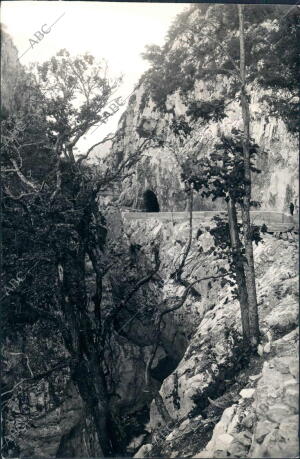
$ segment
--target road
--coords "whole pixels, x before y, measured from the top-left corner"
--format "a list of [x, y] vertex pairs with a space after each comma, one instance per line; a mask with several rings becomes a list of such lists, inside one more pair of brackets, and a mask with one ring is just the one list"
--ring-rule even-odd
[[[298, 232], [299, 226], [298, 215], [291, 216], [290, 214], [274, 211], [251, 211], [250, 214], [252, 223], [260, 226], [264, 223], [268, 228], [268, 232], [276, 232], [289, 231]], [[177, 222], [189, 219], [189, 212], [159, 212], [155, 213], [139, 212], [123, 211], [122, 213], [124, 220], [145, 220], [153, 218], [160, 221], [173, 222]], [[221, 215], [227, 216], [225, 211], [193, 211], [193, 221], [195, 222], [199, 221], [203, 222], [211, 220], [214, 216]]]

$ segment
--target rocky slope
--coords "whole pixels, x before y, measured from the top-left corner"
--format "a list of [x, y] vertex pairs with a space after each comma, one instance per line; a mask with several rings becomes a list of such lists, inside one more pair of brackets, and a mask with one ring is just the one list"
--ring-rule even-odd
[[[183, 307], [166, 320], [167, 326], [186, 336], [188, 344], [184, 355], [176, 369], [163, 382], [160, 393], [173, 422], [166, 425], [160, 415], [154, 400], [151, 404], [149, 430], [151, 440], [143, 445], [134, 457], [156, 456], [169, 457], [282, 457], [296, 457], [298, 450], [297, 432], [298, 424], [298, 329], [297, 245], [294, 240], [283, 240], [267, 235], [255, 250], [259, 307], [262, 336], [262, 344], [257, 357], [249, 357], [247, 350], [242, 348], [240, 340], [240, 315], [238, 303], [233, 297], [229, 287], [224, 287], [204, 281], [197, 288], [200, 294], [198, 298], [191, 296]], [[130, 240], [140, 242], [154, 231], [159, 235], [164, 261], [165, 296], [180, 294], [183, 288], [170, 280], [175, 255], [181, 251], [188, 229], [186, 224], [163, 224], [153, 220], [146, 223], [134, 222], [129, 225]], [[193, 247], [188, 271], [204, 278], [212, 268], [212, 263], [205, 265], [198, 247], [206, 248], [210, 243], [207, 235], [205, 230]]]
[[[280, 453], [289, 449], [290, 457], [296, 455], [297, 399], [298, 394], [297, 369], [297, 326], [298, 320], [297, 291], [297, 247], [293, 235], [287, 241], [266, 234], [263, 243], [255, 248], [260, 320], [263, 340], [259, 356], [251, 358], [241, 344], [239, 307], [230, 287], [222, 285], [220, 281], [205, 280], [196, 285], [181, 308], [165, 316], [161, 343], [152, 366], [150, 392], [145, 383], [145, 369], [153, 350], [155, 325], [147, 311], [151, 305], [164, 310], [166, 303], [173, 305], [186, 289], [170, 278], [187, 243], [189, 223], [160, 222], [153, 219], [145, 221], [122, 221], [119, 213], [114, 211], [106, 218], [114, 220], [116, 231], [122, 234], [123, 248], [144, 247], [144, 251], [135, 261], [135, 267], [140, 273], [144, 269], [154, 243], [159, 246], [161, 266], [156, 278], [137, 297], [120, 321], [125, 327], [116, 325], [108, 355], [108, 381], [111, 391], [111, 411], [121, 430], [113, 433], [135, 457], [153, 456], [172, 457], [223, 457], [229, 454], [233, 457], [285, 457]], [[66, 457], [99, 456], [99, 451], [96, 436], [84, 405], [71, 380], [68, 368], [59, 367], [67, 356], [59, 333], [46, 335], [43, 325], [37, 322], [6, 338], [3, 348], [3, 391], [11, 389], [19, 381], [12, 394], [8, 393], [4, 399], [5, 411], [4, 426], [9, 457], [21, 456]], [[212, 223], [208, 220], [194, 225], [194, 237], [183, 279], [204, 278], [219, 272], [221, 261], [205, 253], [212, 241], [207, 229]], [[111, 305], [115, 274], [118, 284], [129, 281], [123, 274], [113, 273], [104, 282], [104, 305]], [[172, 420], [168, 424], [163, 420], [154, 400], [155, 393], [159, 388], [162, 400]], [[40, 378], [45, 361], [49, 369], [57, 365], [57, 370]]]

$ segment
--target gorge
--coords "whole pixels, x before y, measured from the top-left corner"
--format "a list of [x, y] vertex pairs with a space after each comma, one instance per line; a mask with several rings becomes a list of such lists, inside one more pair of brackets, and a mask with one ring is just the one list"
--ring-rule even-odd
[[[195, 162], [211, 156], [217, 139], [243, 129], [240, 101], [228, 91], [230, 83], [226, 74], [217, 76], [217, 87], [198, 77], [186, 92], [175, 86], [166, 96], [164, 110], [159, 109], [155, 93], [146, 76], [142, 77], [121, 118], [109, 152], [101, 163], [78, 159], [72, 149], [74, 127], [85, 121], [87, 106], [77, 113], [62, 97], [43, 99], [42, 85], [33, 95], [45, 105], [34, 105], [29, 96], [35, 85], [17, 59], [17, 51], [8, 33], [2, 32], [1, 101], [5, 140], [3, 159], [3, 284], [23, 275], [25, 282], [13, 291], [6, 290], [1, 307], [3, 330], [1, 338], [2, 382], [2, 457], [185, 457], [189, 458], [230, 457], [294, 457], [298, 455], [299, 376], [298, 355], [298, 150], [298, 137], [284, 117], [270, 113], [269, 91], [257, 80], [248, 81], [251, 119], [251, 138], [259, 148], [253, 164], [261, 172], [252, 174], [252, 200], [261, 206], [251, 208], [254, 259], [260, 332], [260, 343], [254, 353], [245, 343], [235, 277], [229, 282], [228, 230], [219, 236], [219, 247], [214, 236], [222, 218], [227, 224], [226, 195], [214, 200], [194, 188], [188, 189], [183, 178], [183, 159], [195, 151]], [[179, 77], [169, 65], [174, 65], [184, 84], [184, 73], [196, 56], [186, 55], [177, 63], [175, 52], [190, 49], [188, 27], [219, 12], [211, 4], [204, 7], [192, 6], [174, 22], [161, 57], [160, 67], [172, 81]], [[190, 99], [210, 107], [217, 95], [225, 94], [224, 116], [203, 121], [203, 117], [193, 118], [190, 114]], [[278, 30], [276, 19], [272, 17], [264, 21], [248, 7], [250, 30], [261, 34]], [[74, 64], [69, 54], [61, 54], [39, 69], [46, 82], [68, 63]], [[231, 19], [225, 14], [215, 20], [225, 23], [226, 43], [231, 44], [236, 30], [230, 31]], [[177, 136], [172, 124], [173, 120], [188, 121], [190, 134]], [[210, 57], [211, 49], [207, 44], [207, 52], [200, 56], [203, 62]], [[97, 84], [111, 90], [108, 82], [98, 79]], [[289, 203], [295, 204], [295, 214], [290, 216]], [[285, 19], [289, 24], [296, 20], [292, 14]], [[84, 65], [95, 64], [90, 56]], [[238, 225], [242, 217], [238, 208]]]

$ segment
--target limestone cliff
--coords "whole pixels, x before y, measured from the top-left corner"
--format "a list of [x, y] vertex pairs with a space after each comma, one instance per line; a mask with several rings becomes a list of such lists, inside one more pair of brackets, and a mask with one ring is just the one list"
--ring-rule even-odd
[[[283, 121], [264, 115], [265, 107], [258, 101], [260, 93], [252, 91], [251, 115], [252, 113], [251, 135], [261, 147], [261, 153], [257, 160], [257, 165], [263, 172], [253, 177], [253, 198], [262, 202], [262, 209], [271, 210], [287, 211], [290, 201], [298, 201], [298, 143], [296, 138], [288, 133]], [[142, 159], [136, 167], [136, 172], [134, 176], [125, 180], [121, 188], [121, 201], [123, 205], [141, 209], [143, 204], [143, 193], [148, 189], [152, 190], [157, 196], [161, 210], [185, 210], [183, 187], [180, 176], [181, 171], [171, 151], [166, 147], [147, 149]], [[169, 113], [163, 117], [153, 110], [153, 104], [150, 100], [145, 107], [142, 107], [142, 100], [145, 95], [142, 84], [132, 98], [125, 113], [123, 114], [119, 124], [118, 139], [113, 145], [112, 150], [113, 154], [120, 152], [126, 157], [134, 150], [139, 138], [136, 129], [144, 119], [155, 120], [157, 132], [164, 135], [168, 140], [172, 140], [172, 135], [167, 127], [173, 116]], [[236, 102], [232, 102], [227, 108], [227, 118], [221, 123], [211, 123], [209, 127], [211, 133], [215, 133], [220, 129], [224, 132], [229, 132], [232, 127], [241, 128], [241, 113], [240, 108]], [[169, 101], [177, 116], [185, 113], [185, 108], [178, 94]], [[195, 204], [195, 210], [215, 209], [217, 205], [197, 197]], [[193, 140], [197, 141], [203, 135], [204, 129], [196, 124], [193, 131]], [[199, 97], [204, 94], [199, 88]], [[207, 152], [211, 143], [207, 147]]]
[[15, 88], [17, 79], [19, 75], [23, 70], [23, 68], [18, 59], [18, 52], [10, 36], [2, 28], [1, 33], [1, 108], [5, 110], [10, 110], [13, 108], [15, 100]]
[[[206, 280], [198, 284], [199, 297], [190, 296], [185, 305], [166, 319], [166, 327], [186, 337], [186, 349], [183, 357], [176, 368], [163, 382], [160, 393], [172, 420], [169, 424], [165, 424], [154, 400], [151, 405], [150, 422], [146, 428], [151, 434], [151, 440], [145, 443], [134, 457], [286, 457], [295, 457], [298, 453], [297, 431], [298, 427], [298, 328], [297, 244], [294, 240], [284, 240], [268, 235], [255, 249], [259, 310], [262, 335], [262, 344], [257, 357], [250, 357], [241, 346], [239, 305], [230, 288]], [[183, 288], [170, 279], [170, 274], [174, 268], [174, 262], [182, 252], [188, 229], [188, 223], [162, 223], [157, 220], [130, 222], [128, 230], [131, 240], [140, 242], [155, 232], [159, 237], [163, 261], [164, 295], [169, 296], [180, 295]], [[205, 227], [209, 226], [209, 221], [194, 227], [195, 234], [201, 228], [202, 234], [194, 243], [185, 274], [203, 277], [213, 270], [214, 259], [205, 264], [202, 249], [209, 247], [210, 239]], [[215, 259], [216, 269], [221, 262]]]
[[[188, 100], [208, 103], [226, 92], [230, 81], [227, 76], [219, 77], [215, 85], [197, 79], [194, 86], [188, 93], [187, 97], [178, 90], [167, 96], [165, 109], [161, 111], [154, 102], [144, 81], [147, 77], [147, 73], [141, 79], [138, 87], [129, 100], [128, 107], [120, 119], [117, 137], [112, 147], [112, 154], [120, 160], [134, 151], [140, 139], [139, 129], [144, 123], [148, 123], [164, 141], [176, 144], [169, 122], [183, 114], [192, 128], [192, 137], [188, 145], [199, 144], [200, 138], [205, 138], [206, 144], [200, 155], [205, 155], [210, 151], [219, 133], [229, 134], [232, 128], [242, 129], [242, 117], [240, 103], [229, 95], [225, 101], [226, 117], [221, 121], [210, 121], [205, 124], [199, 119], [193, 122], [190, 116], [186, 116]], [[260, 152], [257, 159], [257, 166], [263, 173], [253, 175], [253, 199], [262, 202], [262, 209], [287, 211], [290, 201], [298, 202], [298, 158], [299, 148], [297, 136], [290, 135], [282, 119], [269, 116], [270, 112], [264, 98], [268, 93], [256, 83], [250, 83], [248, 89], [250, 96], [251, 136], [260, 147]], [[169, 147], [165, 146], [148, 148], [137, 166], [135, 175], [126, 179], [121, 187], [121, 203], [126, 206], [143, 209], [143, 193], [148, 189], [152, 190], [157, 196], [161, 210], [185, 210], [185, 202], [180, 167]], [[178, 48], [186, 51], [187, 57], [178, 68], [178, 72], [194, 58], [189, 55], [187, 33], [181, 30], [181, 34], [167, 42], [166, 61], [172, 61], [173, 52]], [[215, 209], [222, 204], [211, 202], [198, 196], [195, 201], [195, 210]], [[187, 23], [192, 24], [199, 19], [199, 11], [191, 8]], [[178, 75], [169, 75], [170, 80], [178, 80]], [[206, 55], [200, 58], [204, 60], [209, 58], [209, 47]], [[174, 73], [176, 68], [174, 63]]]
[[[32, 323], [27, 323], [11, 331], [5, 332], [1, 344], [3, 370], [2, 375], [2, 395], [4, 451], [8, 457], [24, 456], [57, 457], [99, 457], [101, 453], [92, 421], [87, 413], [87, 409], [72, 380], [71, 370], [68, 360], [70, 356], [64, 344], [60, 330], [53, 332], [41, 322], [33, 318]], [[162, 297], [161, 288], [163, 281], [160, 275], [140, 290], [115, 322], [105, 354], [106, 378], [109, 393], [110, 417], [112, 423], [110, 427], [111, 440], [120, 451], [136, 452], [136, 448], [129, 445], [133, 437], [140, 435], [145, 436], [144, 425], [149, 419], [149, 407], [152, 399], [162, 382], [176, 366], [182, 357], [187, 346], [189, 331], [179, 333], [171, 323], [163, 335], [162, 341], [152, 365], [150, 389], [145, 389], [145, 372], [147, 363], [151, 355], [155, 333], [155, 325], [152, 319], [153, 310]], [[128, 285], [140, 278], [149, 271], [153, 244], [156, 243], [157, 229], [144, 240], [141, 247], [130, 239], [130, 231], [124, 231], [121, 215], [116, 209], [108, 208], [106, 214], [107, 223], [111, 230], [106, 244], [117, 244], [119, 252], [123, 253], [121, 262], [111, 269], [103, 280], [103, 290], [102, 307], [104, 311], [118, 305], [119, 295], [123, 294]], [[88, 286], [94, 291], [95, 281], [87, 260], [86, 269]]]
[[[250, 357], [241, 345], [239, 305], [231, 288], [207, 279], [200, 282], [181, 308], [165, 316], [161, 344], [152, 365], [151, 376], [151, 390], [145, 386], [145, 370], [154, 347], [155, 325], [152, 321], [151, 306], [165, 308], [164, 300], [174, 301], [181, 296], [185, 288], [171, 277], [186, 246], [189, 229], [188, 222], [162, 222], [157, 219], [129, 221], [113, 210], [107, 217], [117, 233], [122, 235], [122, 247], [132, 257], [132, 247], [144, 247], [134, 261], [135, 267], [126, 274], [132, 276], [136, 270], [141, 273], [147, 264], [154, 242], [159, 248], [161, 266], [156, 278], [140, 293], [121, 319], [120, 325], [116, 324], [107, 353], [107, 378], [111, 396], [110, 404], [112, 416], [118, 421], [120, 432], [111, 432], [123, 443], [127, 453], [140, 457], [148, 456], [175, 457], [259, 457], [284, 457], [288, 447], [290, 457], [297, 454], [296, 432], [298, 403], [297, 362], [298, 287], [297, 282], [297, 245], [292, 234], [287, 241], [267, 234], [255, 250], [255, 255], [262, 340], [260, 356]], [[83, 457], [100, 455], [92, 422], [86, 414], [86, 409], [71, 380], [68, 368], [60, 365], [68, 356], [59, 334], [46, 334], [42, 324], [35, 323], [6, 338], [3, 348], [3, 371], [4, 392], [14, 387], [16, 380], [21, 383], [4, 397], [5, 411], [4, 426], [9, 456]], [[208, 219], [194, 224], [192, 249], [183, 276], [203, 278], [218, 272], [223, 261], [205, 253], [213, 241], [207, 230], [212, 223]], [[103, 307], [109, 307], [113, 301], [112, 292], [129, 279], [120, 271], [115, 271], [104, 280]], [[168, 425], [163, 421], [154, 399], [157, 389], [172, 420]], [[45, 360], [49, 368], [58, 367], [50, 375], [40, 376]]]
[[[110, 437], [126, 454], [135, 456], [186, 457], [280, 457], [297, 455], [298, 372], [297, 359], [297, 248], [293, 235], [288, 234], [285, 240], [269, 235], [255, 249], [255, 256], [262, 339], [259, 356], [251, 357], [241, 345], [239, 308], [233, 290], [219, 281], [203, 280], [196, 285], [181, 308], [165, 316], [161, 341], [151, 368], [151, 388], [145, 386], [146, 368], [153, 351], [156, 328], [153, 311], [163, 312], [166, 300], [171, 304], [181, 297], [185, 287], [171, 277], [186, 246], [189, 229], [187, 222], [162, 222], [158, 219], [129, 221], [117, 210], [108, 207], [105, 214], [109, 231], [107, 244], [116, 244], [122, 258], [103, 278], [103, 311], [115, 306], [127, 287], [150, 270], [154, 247], [158, 248], [161, 264], [154, 278], [142, 288], [115, 322], [106, 351], [106, 371], [111, 419]], [[66, 362], [69, 356], [59, 330], [49, 328], [33, 317], [31, 321], [6, 334], [2, 342], [2, 386], [4, 450], [7, 457], [98, 457], [101, 451], [92, 421], [82, 400], [72, 381], [70, 367]], [[282, 121], [265, 118], [260, 104], [253, 95], [251, 109], [253, 117], [252, 134], [267, 154], [260, 156], [261, 175], [254, 180], [254, 197], [262, 200], [264, 208], [283, 210], [296, 195], [296, 141], [287, 133]], [[172, 154], [165, 148], [148, 150], [136, 169], [136, 175], [126, 179], [121, 190], [121, 202], [130, 206], [140, 207], [143, 193], [148, 188], [156, 193], [162, 210], [185, 209], [185, 201], [180, 179], [180, 171]], [[171, 113], [163, 118], [153, 110], [153, 103], [146, 101], [142, 84], [129, 103], [128, 109], [122, 118], [113, 151], [121, 159], [133, 150], [138, 139], [136, 128], [144, 118], [154, 120], [159, 133], [171, 138], [168, 123]], [[194, 225], [192, 246], [183, 276], [205, 278], [218, 272], [223, 261], [205, 253], [212, 243], [208, 230], [212, 222], [207, 220]], [[14, 77], [20, 71], [15, 48], [8, 37], [3, 56], [5, 60], [3, 105], [8, 110], [12, 109]], [[234, 102], [228, 106], [228, 116], [221, 125], [210, 125], [211, 132], [240, 125], [240, 111]], [[172, 420], [165, 424], [155, 400], [158, 389], [163, 404]], [[184, 113], [185, 107], [179, 96], [169, 99], [169, 106], [178, 114]], [[86, 262], [87, 282], [93, 292], [96, 283]], [[212, 208], [212, 203], [197, 198], [196, 209]], [[202, 136], [201, 126], [194, 125], [194, 142]], [[198, 92], [209, 97], [209, 90], [199, 83]]]

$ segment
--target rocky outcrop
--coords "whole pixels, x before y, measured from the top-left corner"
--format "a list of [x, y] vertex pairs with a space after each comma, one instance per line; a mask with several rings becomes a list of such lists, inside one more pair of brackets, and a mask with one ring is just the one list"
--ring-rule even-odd
[[[178, 91], [167, 97], [164, 111], [158, 111], [141, 77], [139, 86], [129, 100], [128, 107], [120, 119], [117, 135], [112, 147], [112, 155], [119, 160], [130, 155], [141, 141], [140, 135], [143, 130], [154, 131], [166, 144], [146, 149], [141, 160], [135, 168], [135, 175], [126, 179], [121, 186], [121, 205], [143, 209], [143, 193], [147, 190], [151, 190], [156, 194], [161, 211], [184, 210], [186, 205], [181, 178], [181, 169], [170, 146], [172, 145], [180, 160], [182, 155], [170, 126], [171, 121], [184, 115], [192, 128], [190, 144], [192, 152], [196, 147], [198, 156], [206, 156], [216, 141], [219, 133], [229, 134], [233, 128], [242, 129], [242, 119], [241, 108], [237, 100], [226, 99], [226, 117], [220, 122], [212, 121], [204, 125], [201, 121], [193, 122], [187, 115], [187, 100], [210, 102], [223, 93], [228, 86], [228, 78], [224, 75], [215, 86], [197, 79], [194, 89], [189, 91], [189, 95], [185, 97]], [[262, 170], [261, 174], [253, 176], [253, 199], [262, 202], [262, 209], [270, 210], [287, 211], [290, 202], [298, 203], [298, 159], [299, 147], [297, 137], [290, 134], [282, 120], [268, 115], [269, 110], [263, 97], [269, 95], [254, 83], [248, 90], [250, 97], [250, 111], [251, 115], [250, 132], [251, 136], [260, 147], [257, 163], [258, 168]], [[220, 204], [198, 196], [195, 200], [195, 210], [217, 209]], [[169, 54], [176, 49], [180, 40], [180, 50], [189, 44], [189, 40], [182, 31], [180, 36], [166, 44]], [[192, 8], [187, 22], [197, 23], [199, 13]], [[205, 139], [205, 144], [199, 153], [200, 139]], [[187, 51], [187, 59], [192, 59]], [[186, 66], [191, 65], [188, 60]]]
[[18, 59], [18, 51], [9, 35], [2, 28], [1, 33], [1, 109], [5, 111], [10, 111], [13, 109], [15, 102], [15, 93], [16, 83], [19, 75], [24, 71]]
[[[293, 455], [297, 408], [297, 357], [296, 353], [298, 310], [297, 304], [296, 243], [266, 235], [263, 243], [255, 248], [260, 320], [263, 338], [259, 356], [251, 358], [241, 344], [239, 306], [231, 287], [222, 285], [220, 280], [213, 282], [207, 279], [197, 284], [181, 308], [166, 315], [159, 349], [152, 365], [151, 378], [151, 391], [145, 387], [145, 370], [154, 345], [151, 335], [151, 321], [145, 317], [145, 307], [155, 300], [155, 307], [165, 308], [164, 299], [175, 303], [186, 289], [171, 276], [178, 264], [187, 242], [189, 227], [187, 222], [163, 222], [153, 219], [121, 222], [114, 212], [110, 218], [120, 221], [111, 237], [122, 238], [125, 247], [145, 247], [145, 252], [135, 259], [137, 271], [145, 269], [145, 255], [150, 256], [153, 243], [159, 246], [161, 266], [157, 276], [137, 298], [130, 306], [128, 324], [123, 330], [116, 328], [108, 355], [108, 383], [111, 394], [111, 411], [120, 426], [127, 451], [136, 456], [198, 457], [256, 457], [261, 454], [267, 457], [282, 457], [280, 452], [289, 443], [289, 454]], [[99, 456], [99, 451], [95, 433], [82, 401], [71, 381], [68, 368], [58, 368], [45, 378], [33, 379], [43, 371], [56, 366], [68, 356], [59, 336], [45, 336], [43, 328], [37, 324], [20, 331], [18, 340], [14, 335], [4, 345], [4, 384], [8, 391], [20, 380], [27, 379], [14, 392], [13, 396], [4, 397], [7, 450], [10, 456], [55, 456], [64, 457]], [[181, 278], [205, 277], [218, 272], [222, 262], [206, 252], [213, 242], [207, 230], [212, 223], [207, 220], [193, 225], [194, 237], [188, 263]], [[165, 408], [171, 417], [171, 422], [166, 424], [153, 398], [158, 389]], [[104, 284], [104, 304], [110, 305], [114, 276]], [[117, 278], [119, 284], [128, 280], [125, 275]]]
[[251, 448], [249, 453], [250, 457], [292, 457], [297, 455], [299, 451], [298, 433], [299, 389], [299, 364], [297, 343], [299, 338], [296, 330], [275, 341], [271, 347], [271, 352], [276, 356], [264, 362], [262, 372], [262, 376], [259, 380], [256, 389], [254, 399], [254, 407], [258, 420], [253, 432]]
[[[296, 354], [298, 310], [297, 302], [296, 245], [293, 240], [280, 240], [268, 235], [255, 250], [262, 342], [258, 356], [252, 358], [241, 344], [239, 307], [231, 287], [206, 279], [195, 285], [181, 308], [166, 315], [159, 348], [151, 368], [151, 387], [145, 387], [145, 371], [154, 347], [155, 324], [152, 320], [154, 309], [162, 313], [167, 302], [170, 306], [183, 296], [186, 286], [175, 280], [173, 275], [186, 246], [189, 230], [188, 222], [160, 222], [156, 220], [122, 222], [121, 215], [114, 211], [106, 215], [110, 230], [107, 243], [119, 240], [119, 247], [124, 254], [123, 272], [118, 264], [104, 279], [102, 305], [104, 310], [113, 306], [122, 290], [150, 269], [154, 245], [159, 248], [161, 266], [155, 277], [141, 290], [116, 322], [107, 353], [107, 379], [112, 417], [117, 421], [121, 432], [112, 432], [112, 436], [120, 435], [128, 453], [140, 457], [148, 456], [223, 457], [271, 457], [296, 456], [298, 452], [296, 444], [298, 379]], [[4, 449], [9, 457], [98, 457], [101, 452], [94, 429], [83, 402], [72, 381], [68, 367], [61, 364], [69, 357], [58, 330], [52, 333], [33, 317], [33, 322], [8, 335], [3, 343], [2, 373]], [[252, 134], [267, 154], [261, 154], [258, 161], [263, 173], [254, 180], [254, 198], [262, 200], [264, 208], [284, 209], [296, 195], [296, 145], [280, 120], [267, 119], [258, 100], [253, 96], [251, 110], [253, 115]], [[180, 179], [180, 171], [172, 154], [165, 148], [156, 148], [147, 151], [137, 167], [135, 176], [128, 177], [122, 186], [121, 202], [134, 207], [140, 207], [144, 190], [151, 189], [157, 194], [161, 210], [185, 209], [185, 198]], [[122, 118], [113, 151], [121, 159], [134, 149], [138, 140], [136, 129], [143, 117], [153, 119], [158, 132], [172, 138], [167, 126], [172, 114], [162, 117], [155, 111], [151, 101], [145, 102], [144, 89], [140, 86]], [[218, 273], [222, 262], [212, 255], [205, 254], [212, 244], [208, 229], [212, 223], [208, 220], [194, 225], [194, 238], [182, 279], [205, 278]], [[210, 125], [212, 131], [240, 126], [240, 111], [233, 102], [228, 108], [228, 116], [220, 126]], [[9, 75], [18, 75], [17, 53], [7, 37], [4, 58]], [[11, 110], [14, 79], [4, 75], [5, 89], [4, 107]], [[184, 113], [186, 108], [178, 95], [167, 101], [176, 114]], [[197, 197], [195, 209], [212, 208], [212, 204]], [[167, 423], [163, 420], [157, 399], [172, 419]], [[194, 141], [202, 137], [200, 126], [194, 126]], [[199, 85], [198, 90], [203, 98], [207, 89]], [[94, 288], [95, 279], [90, 277], [89, 281]], [[154, 397], [159, 389], [160, 398]]]
[[[184, 306], [166, 321], [174, 324], [172, 329], [179, 333], [186, 333], [187, 348], [178, 366], [163, 382], [159, 392], [171, 417], [172, 422], [166, 425], [160, 414], [155, 401], [151, 403], [149, 428], [152, 433], [151, 439], [136, 453], [135, 457], [155, 456], [176, 457], [284, 457], [283, 449], [288, 448], [290, 457], [298, 454], [296, 440], [296, 424], [298, 384], [296, 379], [298, 303], [296, 242], [281, 240], [267, 235], [255, 249], [259, 310], [262, 335], [262, 344], [259, 349], [260, 356], [252, 357], [243, 348], [240, 337], [240, 315], [238, 303], [234, 298], [230, 287], [205, 282], [199, 287], [200, 298], [190, 297]], [[139, 240], [154, 231], [158, 233], [163, 254], [167, 254], [163, 260], [165, 285], [165, 295], [181, 293], [183, 287], [175, 284], [169, 275], [174, 267], [171, 262], [182, 250], [188, 229], [187, 223], [163, 224], [150, 220], [131, 223], [129, 229], [131, 240]], [[203, 278], [213, 267], [212, 259], [205, 264], [200, 246], [205, 250], [210, 244], [208, 233], [204, 231], [193, 246], [188, 271]], [[269, 428], [262, 437], [262, 427]], [[204, 229], [208, 222], [199, 227]]]
[[240, 393], [240, 398], [237, 403], [224, 410], [221, 419], [214, 429], [212, 437], [204, 451], [196, 455], [195, 458], [218, 457], [295, 457], [298, 453], [298, 413], [299, 379], [297, 348], [298, 335], [297, 331], [293, 331], [272, 344], [272, 353], [281, 357], [270, 357], [264, 361], [262, 370], [259, 374], [250, 376], [247, 389], [243, 389]]
[[43, 327], [38, 323], [32, 326], [27, 326], [18, 333], [6, 338], [2, 348], [3, 361], [2, 382], [2, 400], [4, 440], [3, 447], [9, 457], [23, 456], [30, 457], [36, 456], [45, 457], [70, 457], [78, 455], [97, 455], [100, 451], [92, 424], [86, 415], [85, 408], [79, 394], [71, 381], [68, 367], [61, 364], [69, 357], [63, 345], [59, 333], [47, 336]]
[[[287, 211], [290, 201], [298, 201], [298, 146], [297, 139], [288, 133], [284, 124], [281, 120], [266, 116], [266, 107], [260, 100], [262, 92], [253, 88], [250, 108], [252, 117], [251, 128], [251, 135], [260, 147], [260, 153], [257, 159], [257, 166], [263, 173], [253, 176], [253, 199], [261, 201], [263, 210], [272, 210]], [[170, 148], [166, 147], [152, 147], [145, 151], [142, 159], [136, 167], [135, 175], [125, 180], [121, 188], [121, 201], [123, 205], [135, 208], [143, 208], [143, 193], [149, 189], [156, 193], [161, 211], [184, 210], [186, 206], [181, 178], [181, 170]], [[127, 110], [122, 116], [119, 125], [118, 137], [112, 148], [112, 155], [121, 155], [127, 157], [140, 142], [136, 129], [144, 119], [152, 119], [155, 125], [157, 133], [172, 143], [174, 138], [168, 127], [173, 115], [169, 113], [162, 115], [154, 110], [154, 104], [150, 101], [145, 108], [141, 109], [141, 102], [146, 93], [141, 85], [129, 103]], [[229, 133], [233, 127], [241, 129], [241, 111], [237, 102], [231, 102], [227, 108], [227, 116], [221, 123], [211, 123], [204, 128], [199, 124], [192, 124], [194, 128], [191, 143], [198, 143], [204, 134], [212, 139], [202, 151], [202, 155], [206, 155], [214, 141], [217, 132]], [[177, 117], [184, 114], [186, 109], [178, 94], [169, 98], [169, 106], [174, 109]], [[220, 208], [219, 204], [211, 202], [198, 196], [195, 201], [195, 210], [210, 210]], [[198, 90], [196, 97], [209, 99], [210, 93], [203, 88]]]

